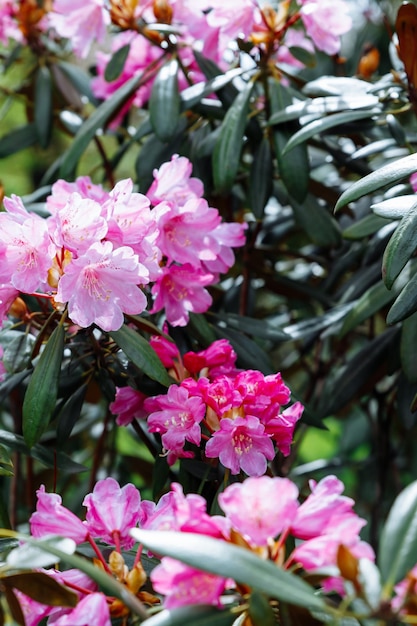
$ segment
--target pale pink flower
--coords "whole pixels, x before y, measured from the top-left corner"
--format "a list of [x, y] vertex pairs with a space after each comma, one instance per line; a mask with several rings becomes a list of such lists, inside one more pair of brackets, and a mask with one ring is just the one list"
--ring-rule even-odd
[[310, 539], [321, 535], [326, 534], [334, 529], [337, 523], [341, 523], [344, 518], [349, 519], [357, 514], [353, 513], [354, 500], [346, 496], [341, 495], [344, 490], [344, 484], [334, 475], [325, 476], [319, 483], [313, 480], [309, 482], [311, 493], [301, 505], [298, 510], [296, 518], [292, 521], [291, 528], [291, 532], [297, 537], [303, 539]]
[[62, 499], [58, 494], [52, 493], [47, 493], [43, 484], [37, 491], [37, 503], [36, 510], [31, 516], [29, 521], [30, 525], [31, 533], [34, 537], [39, 538], [49, 534], [57, 534], [72, 539], [78, 544], [86, 540], [89, 533], [86, 525], [73, 513], [68, 509], [62, 505]]
[[[171, 385], [168, 389], [167, 394], [158, 396], [149, 400], [145, 400], [144, 406], [146, 410], [151, 405], [153, 410], [148, 417], [148, 427], [150, 432], [157, 432], [162, 434], [162, 444], [166, 450], [176, 450], [183, 447], [186, 441], [199, 445], [201, 438], [201, 433], [200, 422], [204, 419], [206, 408], [200, 397], [194, 396], [190, 396], [188, 391], [183, 387], [175, 385]], [[160, 410], [155, 410], [156, 406]]]
[[82, 504], [87, 507], [86, 524], [91, 536], [98, 538], [112, 545], [120, 544], [123, 548], [130, 549], [135, 541], [129, 536], [129, 530], [137, 525], [140, 518], [140, 503], [141, 499], [139, 491], [130, 483], [121, 488], [115, 479], [109, 477], [97, 482], [92, 493], [86, 495]]
[[298, 0], [302, 5], [300, 11], [302, 20], [307, 34], [312, 40], [317, 49], [321, 50], [330, 55], [338, 54], [340, 48], [340, 37], [352, 28], [352, 20], [348, 13], [349, 9], [348, 6], [344, 0]]
[[105, 331], [118, 330], [122, 325], [124, 320], [123, 313], [132, 314], [139, 314], [146, 308], [147, 302], [144, 294], [138, 285], [148, 283], [148, 273], [130, 247], [124, 246], [114, 249], [110, 241], [94, 243], [83, 255], [71, 261], [65, 268], [65, 273], [59, 281], [57, 293], [54, 300], [59, 303], [68, 303], [69, 316], [73, 322], [82, 327], [87, 327], [95, 323]]
[[51, 236], [58, 247], [64, 247], [73, 253], [78, 256], [83, 254], [92, 244], [103, 239], [106, 235], [108, 228], [106, 220], [101, 215], [102, 208], [100, 204], [93, 199], [83, 198], [77, 191], [70, 194], [66, 203], [49, 221]]
[[107, 26], [110, 22], [110, 17], [105, 5], [105, 0], [54, 0], [52, 11], [47, 15], [48, 23], [57, 33], [60, 37], [70, 40], [72, 48], [75, 54], [83, 58], [87, 57], [91, 46], [95, 42], [101, 42], [104, 40]]
[[147, 412], [145, 412], [143, 406], [146, 396], [140, 391], [129, 386], [124, 387], [116, 387], [116, 395], [114, 401], [109, 406], [110, 411], [115, 415], [117, 415], [116, 423], [120, 426], [125, 426], [131, 423], [135, 419], [143, 418], [147, 416]]
[[[48, 272], [55, 254], [55, 247], [50, 238], [45, 220], [35, 214], [22, 215], [17, 204], [17, 211], [0, 213], [0, 283], [10, 283], [18, 290], [25, 293], [30, 293], [34, 292], [46, 284]], [[6, 208], [12, 205], [5, 203]]]
[[9, 284], [1, 283], [0, 286], [0, 323], [5, 319], [10, 308], [10, 307], [19, 294], [19, 292], [13, 285]]
[[165, 596], [164, 603], [164, 607], [168, 609], [193, 604], [208, 604], [219, 605], [220, 598], [225, 589], [227, 580], [216, 575], [204, 572], [194, 569], [189, 566], [168, 557], [163, 557], [160, 564], [152, 570], [150, 577], [155, 591]]
[[190, 312], [203, 313], [211, 306], [212, 299], [205, 287], [213, 283], [214, 279], [213, 275], [187, 263], [181, 266], [172, 265], [164, 268], [161, 276], [152, 287], [152, 294], [155, 298], [151, 313], [165, 309], [168, 322], [174, 326], [185, 326], [188, 322]]
[[238, 37], [247, 39], [253, 28], [259, 8], [252, 0], [241, 0], [238, 12], [236, 9], [236, 4], [235, 0], [211, 0], [209, 5], [214, 8], [207, 14], [207, 22], [210, 28], [218, 29], [219, 33], [219, 54], [223, 54], [226, 49], [230, 46], [230, 42], [237, 39]]
[[157, 204], [163, 201], [168, 201], [175, 204], [182, 205], [189, 200], [193, 198], [201, 198], [204, 192], [203, 182], [200, 179], [191, 177], [192, 165], [190, 161], [185, 157], [174, 154], [169, 162], [163, 163], [160, 168], [153, 171], [154, 181], [147, 192], [147, 196], [153, 204]]
[[69, 612], [62, 615], [56, 619], [48, 620], [48, 625], [52, 626], [111, 626], [111, 621], [109, 607], [106, 596], [100, 592], [96, 592], [87, 595], [79, 601], [76, 607]]
[[22, 43], [24, 40], [23, 34], [19, 27], [15, 16], [18, 9], [18, 2], [11, 0], [2, 0], [0, 8], [0, 42], [5, 46], [9, 45], [9, 40], [16, 42]]
[[267, 545], [268, 541], [275, 538], [290, 525], [296, 514], [298, 503], [298, 489], [294, 483], [287, 478], [260, 476], [247, 478], [243, 483], [235, 483], [227, 487], [219, 496], [219, 504], [234, 528], [239, 532], [252, 544], [258, 546]]
[[303, 31], [291, 28], [286, 32], [284, 41], [280, 45], [276, 55], [276, 59], [279, 64], [286, 64], [296, 68], [303, 68], [304, 64], [291, 53], [291, 48], [301, 48], [310, 54], [314, 54], [315, 50], [311, 40], [306, 37]]
[[414, 192], [417, 192], [417, 171], [410, 176], [410, 183]]
[[88, 198], [102, 204], [108, 199], [109, 193], [103, 189], [101, 185], [96, 184], [92, 182], [90, 176], [80, 176], [73, 182], [69, 182], [62, 179], [57, 180], [51, 187], [51, 193], [46, 200], [46, 206], [48, 211], [53, 215], [65, 207], [71, 195], [75, 192], [79, 194], [82, 198]]
[[205, 269], [214, 273], [226, 273], [234, 263], [235, 257], [232, 247], [242, 247], [246, 240], [244, 232], [247, 227], [247, 223], [229, 222], [223, 222], [211, 231], [210, 236], [211, 241], [216, 243], [215, 249], [216, 254], [214, 259], [206, 258], [202, 259], [202, 265]]
[[256, 417], [250, 416], [244, 418], [238, 416], [234, 419], [224, 418], [220, 419], [220, 430], [216, 431], [206, 445], [205, 453], [208, 458], [218, 458], [224, 467], [229, 468], [233, 474], [237, 474], [242, 470], [249, 476], [260, 476], [265, 473], [267, 466], [267, 460], [272, 460], [275, 455], [274, 447], [270, 438], [266, 435], [264, 427]]

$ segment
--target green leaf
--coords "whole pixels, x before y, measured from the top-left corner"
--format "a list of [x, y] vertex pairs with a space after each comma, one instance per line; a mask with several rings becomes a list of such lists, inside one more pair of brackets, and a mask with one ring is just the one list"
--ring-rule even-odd
[[9, 373], [14, 373], [22, 371], [28, 367], [35, 341], [34, 336], [23, 332], [11, 331], [7, 335], [12, 335], [5, 348], [3, 354], [3, 362], [6, 368]]
[[34, 123], [31, 123], [17, 128], [0, 138], [0, 158], [5, 158], [19, 151], [27, 148], [35, 144], [38, 140], [38, 135], [36, 127]]
[[255, 553], [224, 541], [193, 533], [168, 531], [149, 531], [135, 528], [130, 531], [133, 537], [154, 553], [168, 556], [181, 561], [197, 569], [213, 573], [226, 578], [230, 578], [270, 597], [307, 608], [325, 609], [325, 603], [320, 597], [316, 595], [315, 590], [298, 577], [278, 567], [271, 561], [266, 561], [258, 557]]
[[[314, 195], [308, 194], [301, 203], [294, 199], [290, 201], [296, 221], [315, 244], [325, 247], [334, 247], [339, 245], [341, 240], [341, 233], [338, 224], [328, 212], [326, 208], [322, 206]], [[287, 155], [283, 160], [289, 160], [292, 155]], [[297, 149], [295, 149], [292, 154], [296, 157]]]
[[378, 560], [383, 587], [383, 597], [387, 599], [391, 596], [393, 586], [405, 577], [408, 572], [415, 564], [417, 548], [417, 481], [414, 481], [397, 496], [382, 529], [378, 553]]
[[403, 321], [402, 325], [400, 347], [401, 365], [407, 380], [412, 383], [417, 383], [416, 352], [417, 354], [417, 313], [415, 313]]
[[249, 183], [249, 201], [251, 209], [257, 219], [262, 219], [265, 207], [271, 195], [272, 190], [273, 170], [271, 149], [269, 139], [264, 136], [261, 142], [257, 147], [254, 153], [250, 172]]
[[51, 136], [52, 126], [52, 82], [50, 70], [47, 66], [40, 66], [36, 74], [35, 83], [34, 108], [34, 121], [39, 141], [40, 146], [45, 149], [49, 144]]
[[23, 405], [23, 432], [26, 443], [30, 447], [37, 443], [48, 425], [56, 405], [60, 371], [65, 341], [65, 333], [63, 324], [59, 324], [54, 330], [46, 344], [34, 369], [25, 394]]
[[335, 212], [341, 208], [349, 203], [386, 186], [391, 185], [409, 176], [417, 171], [417, 154], [413, 154], [390, 163], [369, 174], [352, 184], [340, 197], [335, 206]]
[[66, 76], [78, 92], [86, 97], [92, 104], [97, 104], [97, 100], [91, 89], [91, 79], [87, 72], [78, 65], [64, 61], [60, 61], [57, 65]]
[[379, 113], [379, 109], [365, 109], [367, 110], [352, 111], [348, 111], [340, 113], [336, 113], [326, 117], [315, 120], [305, 125], [290, 138], [283, 151], [283, 155], [285, 155], [301, 143], [305, 143], [309, 139], [316, 135], [334, 128], [341, 125], [345, 125], [351, 122], [361, 120], [372, 117]]
[[275, 616], [267, 596], [264, 594], [254, 590], [250, 595], [248, 612], [253, 626], [275, 626], [276, 623]]
[[10, 575], [1, 578], [1, 584], [9, 586], [17, 589], [37, 602], [51, 606], [58, 606], [75, 607], [78, 601], [77, 594], [58, 582], [50, 576], [42, 572], [26, 572]]
[[292, 338], [288, 335], [274, 323], [264, 319], [262, 320], [258, 319], [231, 313], [220, 313], [218, 314], [214, 314], [215, 318], [226, 323], [228, 327], [254, 336], [276, 342], [288, 341]]
[[416, 204], [416, 194], [410, 195], [402, 195], [387, 199], [377, 203], [372, 204], [371, 208], [374, 214], [387, 219], [398, 220], [405, 216], [405, 214]]
[[61, 161], [59, 176], [65, 179], [71, 178], [75, 171], [78, 161], [99, 129], [104, 127], [113, 114], [129, 97], [134, 92], [139, 88], [144, 79], [143, 74], [134, 76], [130, 79], [107, 100], [100, 105], [85, 122], [80, 129], [68, 150], [63, 155]]
[[150, 122], [157, 137], [164, 142], [171, 140], [177, 131], [180, 114], [180, 99], [178, 85], [178, 63], [177, 59], [171, 59], [161, 67], [154, 81], [149, 102]]
[[115, 52], [114, 52], [107, 65], [104, 73], [104, 77], [107, 82], [111, 82], [117, 79], [121, 74], [124, 68], [130, 49], [130, 42], [120, 48]]
[[386, 320], [388, 324], [394, 324], [412, 315], [417, 309], [417, 274], [414, 274], [411, 279], [407, 282], [388, 312]]
[[112, 338], [130, 360], [144, 373], [152, 379], [160, 383], [165, 386], [169, 386], [174, 382], [169, 376], [156, 353], [145, 338], [141, 336], [138, 332], [124, 324], [121, 329], [109, 333]]
[[388, 221], [386, 219], [373, 214], [369, 214], [345, 229], [342, 234], [345, 239], [357, 240], [372, 235], [383, 227], [387, 225]]
[[345, 94], [342, 96], [335, 96], [319, 97], [288, 104], [283, 110], [274, 112], [268, 120], [268, 125], [280, 124], [299, 118], [305, 115], [324, 115], [337, 112], [356, 109], [361, 109], [375, 106], [379, 100], [377, 96], [367, 95], [355, 95], [351, 96]]
[[417, 201], [405, 216], [401, 220], [390, 239], [384, 253], [382, 263], [382, 274], [387, 287], [391, 288], [395, 280], [414, 252], [417, 246]]
[[14, 474], [13, 469], [13, 463], [8, 449], [4, 445], [0, 444], [0, 476], [11, 476]]
[[254, 85], [251, 81], [246, 84], [233, 103], [227, 112], [222, 125], [222, 131], [219, 136], [214, 149], [212, 166], [214, 182], [216, 190], [220, 193], [230, 190], [235, 180], [238, 171], [243, 142], [243, 137], [245, 130], [250, 99]]
[[181, 110], [184, 111], [193, 107], [201, 101], [205, 97], [222, 89], [231, 83], [231, 81], [246, 72], [240, 68], [235, 68], [228, 71], [224, 74], [216, 75], [210, 80], [206, 82], [203, 81], [190, 86], [182, 91], [180, 95], [181, 106]]
[[232, 613], [228, 610], [221, 611], [212, 606], [198, 605], [193, 605], [169, 610], [164, 610], [154, 615], [146, 620], [146, 626], [230, 626], [236, 621], [236, 614]]
[[340, 333], [341, 337], [359, 325], [364, 321], [379, 311], [388, 304], [395, 298], [395, 293], [388, 290], [383, 282], [380, 281], [376, 284], [371, 286], [357, 301], [347, 315], [342, 326]]

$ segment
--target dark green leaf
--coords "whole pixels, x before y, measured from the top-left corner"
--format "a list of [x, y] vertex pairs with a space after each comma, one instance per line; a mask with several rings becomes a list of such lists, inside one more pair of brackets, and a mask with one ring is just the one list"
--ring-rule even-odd
[[417, 246], [417, 201], [405, 216], [401, 220], [390, 239], [383, 255], [382, 268], [382, 274], [387, 287], [391, 288], [395, 280], [414, 252]]
[[178, 85], [178, 61], [175, 59], [171, 59], [162, 66], [157, 75], [154, 82], [149, 103], [150, 121], [156, 135], [161, 141], [165, 142], [171, 140], [177, 131], [180, 114], [180, 99]]
[[230, 626], [236, 621], [236, 615], [228, 610], [222, 611], [211, 606], [199, 605], [194, 605], [168, 610], [164, 610], [152, 616], [146, 620], [146, 626]]
[[228, 327], [243, 332], [247, 333], [253, 336], [277, 342], [287, 341], [291, 339], [291, 337], [275, 324], [265, 319], [261, 320], [249, 317], [231, 313], [220, 313], [215, 315], [216, 318], [226, 323]]
[[340, 197], [335, 206], [335, 211], [365, 195], [372, 193], [381, 188], [395, 183], [409, 176], [413, 173], [417, 171], [417, 154], [413, 154], [390, 163], [371, 173], [351, 185]]
[[96, 105], [97, 104], [97, 100], [91, 89], [91, 77], [78, 65], [63, 61], [59, 61], [58, 66], [64, 73], [79, 93], [85, 96], [91, 102]]
[[273, 366], [268, 354], [254, 341], [240, 332], [230, 328], [215, 328], [215, 331], [219, 338], [225, 338], [229, 340], [238, 356], [238, 361], [241, 367], [249, 369], [253, 368], [253, 364], [256, 363], [256, 368], [266, 374], [270, 374], [273, 370]]
[[32, 123], [19, 127], [13, 130], [9, 133], [0, 138], [0, 158], [4, 158], [33, 145], [38, 141], [38, 135], [36, 127], [34, 123]]
[[[416, 313], [405, 319], [402, 325], [401, 335], [400, 350], [401, 362], [404, 373], [408, 381], [413, 383], [417, 383], [417, 369], [416, 364], [417, 342], [417, 313]], [[416, 294], [416, 301], [417, 299], [417, 292]]]
[[305, 143], [309, 139], [316, 135], [329, 130], [338, 126], [347, 124], [350, 122], [361, 120], [372, 117], [379, 113], [379, 109], [365, 109], [367, 110], [352, 111], [348, 111], [340, 113], [336, 113], [326, 117], [315, 120], [305, 125], [291, 137], [283, 150], [283, 154], [285, 155], [301, 143]]
[[[339, 245], [341, 241], [341, 233], [338, 224], [328, 212], [326, 208], [322, 206], [314, 195], [308, 194], [301, 203], [295, 199], [291, 199], [291, 203], [296, 221], [315, 244], [325, 247], [334, 247]], [[291, 160], [291, 155], [284, 157], [284, 161]], [[301, 175], [301, 181], [304, 177], [308, 186], [308, 178]], [[295, 149], [291, 154], [297, 155], [298, 149]], [[293, 185], [297, 182], [294, 178]], [[304, 165], [301, 160], [302, 167]], [[295, 198], [294, 194], [291, 195]]]
[[73, 177], [79, 159], [98, 130], [103, 127], [122, 104], [137, 90], [144, 79], [142, 75], [135, 75], [120, 87], [109, 99], [102, 103], [86, 121], [80, 129], [68, 150], [62, 156], [59, 175], [64, 179]]
[[383, 282], [380, 281], [369, 288], [359, 299], [354, 305], [347, 315], [345, 319], [340, 332], [340, 336], [343, 336], [350, 331], [355, 328], [367, 319], [379, 311], [388, 304], [395, 298], [395, 292], [389, 291]]
[[345, 229], [342, 234], [345, 239], [353, 239], [351, 240], [360, 239], [372, 235], [383, 227], [388, 223], [386, 219], [373, 214], [369, 214]]
[[45, 346], [35, 367], [25, 394], [23, 405], [23, 432], [26, 444], [30, 447], [37, 443], [48, 425], [56, 404], [60, 371], [65, 341], [65, 333], [63, 325], [59, 324], [54, 330]]
[[13, 471], [13, 463], [11, 459], [9, 451], [4, 445], [0, 444], [0, 475], [5, 476], [12, 476], [14, 472]]
[[105, 69], [104, 77], [107, 82], [111, 82], [117, 79], [121, 74], [124, 68], [125, 63], [130, 51], [130, 42], [117, 50], [111, 57]]
[[84, 401], [87, 388], [87, 384], [83, 384], [71, 394], [60, 410], [58, 415], [57, 438], [58, 443], [62, 445], [64, 443], [69, 439], [73, 428], [80, 416]]
[[76, 606], [78, 599], [77, 594], [58, 582], [50, 576], [42, 572], [25, 572], [23, 573], [9, 575], [1, 578], [1, 583], [17, 589], [37, 602], [51, 606], [59, 606], [72, 607]]
[[236, 175], [238, 171], [243, 142], [243, 137], [247, 122], [247, 118], [249, 103], [253, 88], [253, 81], [246, 84], [233, 103], [227, 112], [222, 125], [222, 131], [216, 143], [213, 154], [213, 175], [215, 187], [218, 192], [224, 192], [229, 190], [235, 181]]
[[171, 385], [173, 381], [169, 376], [156, 353], [150, 345], [148, 341], [141, 336], [138, 332], [124, 324], [121, 329], [109, 333], [112, 338], [134, 365], [149, 377], [165, 386]]
[[415, 557], [417, 550], [417, 480], [402, 491], [396, 498], [383, 527], [380, 540], [378, 554], [378, 560], [383, 586], [383, 598], [389, 598], [394, 585], [405, 577], [407, 573], [415, 564]]
[[414, 274], [410, 280], [405, 285], [387, 314], [387, 324], [394, 324], [412, 315], [417, 309], [417, 274]]
[[9, 373], [15, 373], [23, 370], [27, 368], [29, 364], [35, 340], [34, 336], [23, 332], [16, 332], [8, 343], [4, 350], [3, 357], [3, 361], [6, 368]]
[[275, 616], [270, 603], [266, 595], [257, 591], [253, 591], [250, 595], [248, 613], [251, 619], [253, 626], [275, 626], [276, 622]]
[[36, 74], [35, 83], [34, 110], [34, 121], [40, 146], [45, 149], [49, 144], [52, 128], [52, 82], [50, 70], [47, 66], [40, 66]]
[[265, 135], [254, 153], [249, 180], [249, 199], [251, 210], [257, 219], [262, 219], [265, 207], [271, 195], [272, 190], [273, 170], [271, 149], [269, 140]]

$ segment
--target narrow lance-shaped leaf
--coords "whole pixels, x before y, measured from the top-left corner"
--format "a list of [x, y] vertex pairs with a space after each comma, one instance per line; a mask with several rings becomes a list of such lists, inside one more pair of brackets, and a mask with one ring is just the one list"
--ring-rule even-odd
[[149, 531], [135, 528], [131, 530], [132, 536], [156, 554], [166, 555], [179, 560], [197, 569], [213, 573], [226, 578], [231, 578], [237, 582], [248, 585], [253, 589], [264, 593], [269, 597], [312, 609], [318, 609], [325, 610], [325, 602], [315, 594], [314, 589], [298, 577], [278, 567], [270, 561], [265, 561], [250, 551], [224, 541], [192, 533], [181, 533], [170, 531]]
[[393, 586], [399, 581], [404, 578], [408, 571], [415, 565], [417, 546], [417, 480], [404, 489], [399, 495], [394, 502], [382, 531], [379, 547], [378, 560], [383, 586], [383, 597], [389, 598], [392, 592]]
[[382, 274], [386, 285], [390, 290], [395, 280], [414, 252], [417, 246], [416, 238], [417, 232], [417, 201], [402, 219], [391, 237], [384, 252], [382, 264]]
[[[388, 324], [394, 324], [412, 315], [417, 309], [417, 274], [414, 275], [406, 284], [388, 312], [386, 320]], [[416, 345], [412, 347], [415, 349]], [[415, 351], [414, 353], [414, 359], [415, 357]]]
[[48, 425], [56, 404], [60, 371], [65, 341], [65, 333], [63, 325], [59, 324], [54, 330], [45, 346], [35, 367], [25, 394], [23, 405], [23, 433], [26, 443], [30, 447], [37, 443]]
[[272, 189], [272, 157], [270, 143], [267, 137], [264, 136], [254, 155], [250, 173], [249, 192], [250, 205], [253, 213], [257, 219], [261, 219], [266, 205], [270, 197]]
[[45, 66], [40, 66], [36, 75], [35, 86], [34, 109], [34, 120], [40, 146], [45, 149], [48, 145], [50, 140], [52, 127], [52, 83], [51, 74], [49, 68]]
[[199, 605], [192, 605], [169, 610], [164, 610], [152, 616], [146, 620], [146, 626], [231, 626], [235, 623], [236, 615], [229, 610], [223, 611], [211, 606]]
[[130, 43], [123, 46], [114, 52], [107, 65], [104, 73], [104, 77], [107, 82], [111, 82], [115, 80], [119, 77], [122, 72], [127, 58], [129, 54], [130, 48]]
[[178, 125], [180, 113], [180, 99], [178, 85], [178, 61], [175, 59], [171, 59], [162, 66], [157, 75], [154, 82], [149, 103], [150, 121], [156, 136], [162, 141], [169, 141], [175, 135]]
[[172, 385], [173, 381], [169, 376], [156, 353], [150, 345], [148, 341], [141, 336], [138, 332], [126, 325], [117, 330], [109, 333], [118, 346], [122, 349], [125, 354], [137, 367], [152, 379], [166, 386]]
[[215, 186], [218, 192], [224, 192], [229, 190], [232, 186], [235, 180], [239, 166], [244, 134], [247, 121], [247, 117], [249, 102], [253, 88], [253, 81], [246, 84], [233, 103], [227, 112], [222, 125], [222, 130], [216, 143], [213, 154], [213, 176]]
[[4, 158], [19, 151], [34, 145], [38, 141], [38, 136], [35, 124], [31, 123], [17, 128], [3, 136], [0, 140], [0, 158]]
[[51, 606], [62, 606], [75, 607], [78, 601], [78, 596], [68, 588], [58, 582], [50, 576], [42, 572], [24, 572], [10, 575], [1, 578], [1, 584], [15, 588], [36, 601]]
[[417, 171], [417, 154], [412, 154], [380, 168], [352, 184], [340, 197], [335, 206], [335, 212], [349, 203], [386, 186], [393, 184], [403, 179], [408, 177], [413, 173]]

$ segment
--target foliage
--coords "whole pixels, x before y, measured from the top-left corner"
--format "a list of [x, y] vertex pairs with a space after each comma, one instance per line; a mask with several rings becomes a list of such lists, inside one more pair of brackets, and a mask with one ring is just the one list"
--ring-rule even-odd
[[[383, 24], [376, 3], [368, 3], [367, 21], [354, 30], [343, 0], [284, 0], [261, 10], [255, 2], [243, 2], [239, 22], [232, 2], [87, 2], [6, 0], [0, 8], [2, 50], [0, 158], [12, 165], [35, 156], [29, 181], [17, 187], [4, 167], [4, 210], [0, 215], [1, 413], [0, 450], [2, 550], [0, 623], [25, 623], [28, 602], [71, 607], [126, 625], [135, 623], [207, 625], [413, 623], [416, 604], [416, 494], [414, 445], [417, 403], [416, 154], [416, 4], [405, 3]], [[258, 543], [225, 506], [235, 485], [258, 485], [248, 497], [250, 511], [264, 506], [255, 496], [264, 474], [295, 494], [281, 516], [288, 521]], [[300, 520], [316, 491], [321, 493], [321, 528], [312, 536]], [[313, 566], [303, 553], [312, 541], [324, 541], [320, 553], [333, 556]], [[170, 575], [172, 588], [198, 589], [197, 600], [182, 602], [163, 587]], [[95, 586], [82, 597], [79, 584], [65, 577], [67, 571], [83, 572]], [[140, 488], [140, 496], [122, 490], [104, 477]], [[126, 521], [106, 530], [107, 520], [122, 510]], [[71, 624], [65, 610], [55, 624]], [[366, 519], [366, 546], [358, 534]]]

